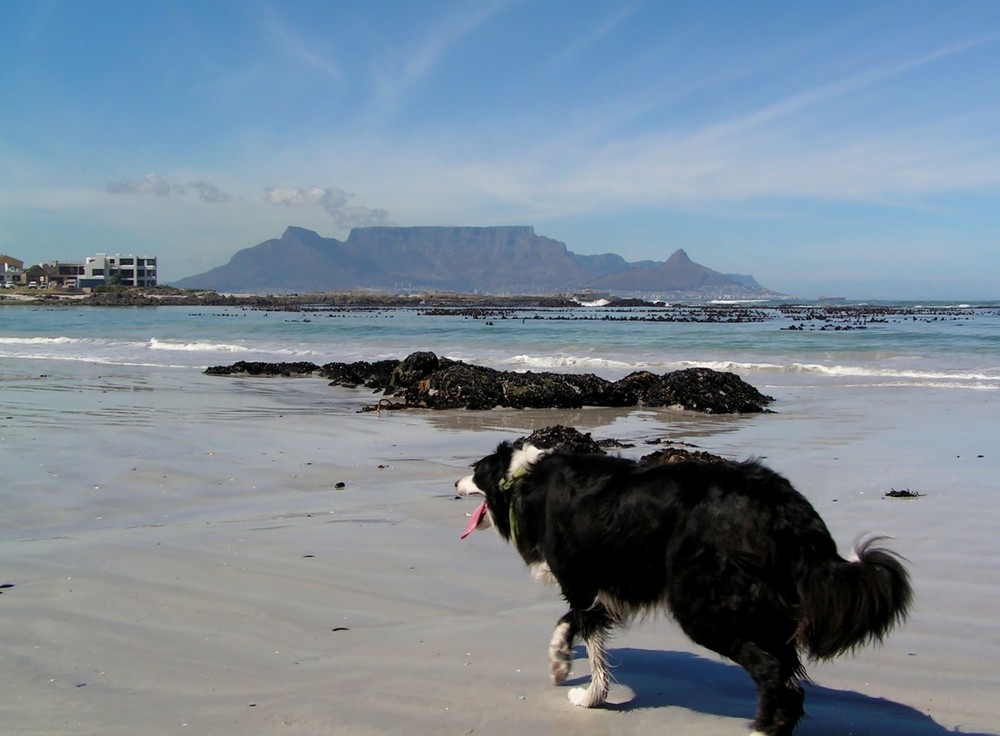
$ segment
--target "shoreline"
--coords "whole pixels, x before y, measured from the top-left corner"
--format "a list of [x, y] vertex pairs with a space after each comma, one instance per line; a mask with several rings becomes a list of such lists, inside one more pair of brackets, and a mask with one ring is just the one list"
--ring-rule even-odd
[[[305, 311], [331, 309], [425, 308], [431, 315], [436, 307], [450, 314], [465, 308], [467, 316], [490, 317], [489, 313], [478, 313], [483, 309], [512, 310], [530, 308], [580, 308], [586, 306], [578, 297], [564, 294], [482, 294], [431, 290], [408, 294], [396, 294], [373, 290], [359, 290], [282, 294], [224, 293], [209, 290], [184, 290], [166, 286], [148, 288], [130, 287], [106, 287], [87, 293], [77, 290], [34, 290], [20, 289], [0, 291], [0, 306], [36, 305], [97, 306], [164, 306], [243, 307], [274, 311]], [[665, 301], [610, 296], [605, 303], [591, 306], [621, 308], [645, 308], [700, 307], [714, 311], [719, 315], [737, 315], [757, 309], [806, 309], [813, 313], [836, 316], [881, 315], [898, 307], [919, 314], [952, 313], [956, 310], [982, 308], [997, 309], [1000, 300], [862, 300], [855, 302], [829, 301], [799, 298], [726, 300], [693, 298], [687, 295]]]

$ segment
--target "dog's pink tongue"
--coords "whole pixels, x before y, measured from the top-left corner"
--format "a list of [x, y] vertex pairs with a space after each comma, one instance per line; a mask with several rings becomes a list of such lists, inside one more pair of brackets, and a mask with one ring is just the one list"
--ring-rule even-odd
[[470, 521], [464, 532], [459, 537], [463, 540], [473, 532], [485, 516], [487, 509], [487, 504], [483, 501], [475, 510], [472, 514]]

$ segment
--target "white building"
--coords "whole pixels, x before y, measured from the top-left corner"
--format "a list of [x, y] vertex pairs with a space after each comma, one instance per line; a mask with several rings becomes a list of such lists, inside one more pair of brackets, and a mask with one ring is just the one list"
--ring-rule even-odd
[[157, 285], [157, 258], [144, 256], [98, 254], [86, 258], [77, 285], [81, 288], [92, 288], [97, 286], [114, 285], [147, 287]]

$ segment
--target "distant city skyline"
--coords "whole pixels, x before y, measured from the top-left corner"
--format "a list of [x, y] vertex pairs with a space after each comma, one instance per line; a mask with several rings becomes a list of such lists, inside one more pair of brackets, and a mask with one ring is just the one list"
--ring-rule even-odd
[[97, 252], [158, 256], [160, 284], [206, 271], [293, 225], [343, 240], [354, 225], [529, 225], [578, 254], [618, 253], [628, 260], [665, 260], [680, 247], [696, 262], [721, 272], [751, 274], [767, 288], [808, 298], [822, 294], [853, 298], [1000, 299], [1000, 4], [967, 2], [689, 3], [501, 0], [413, 3], [379, 0], [348, 8], [318, 0], [118, 3], [6, 0], [0, 10], [0, 252], [32, 264]]

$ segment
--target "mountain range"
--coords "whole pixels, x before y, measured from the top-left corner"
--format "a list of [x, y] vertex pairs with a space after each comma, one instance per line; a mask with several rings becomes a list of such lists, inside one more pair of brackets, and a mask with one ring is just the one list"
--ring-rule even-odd
[[175, 282], [173, 286], [231, 292], [270, 293], [339, 291], [343, 290], [418, 291], [434, 290], [490, 294], [541, 294], [586, 292], [605, 292], [624, 297], [663, 298], [775, 298], [782, 295], [763, 288], [751, 276], [721, 273], [693, 262], [681, 248], [664, 261], [629, 262], [617, 254], [581, 255], [570, 252], [564, 243], [535, 233], [533, 226], [457, 227], [365, 227], [352, 229], [345, 241], [323, 237], [313, 231], [291, 226], [281, 236], [238, 251], [227, 264]]

